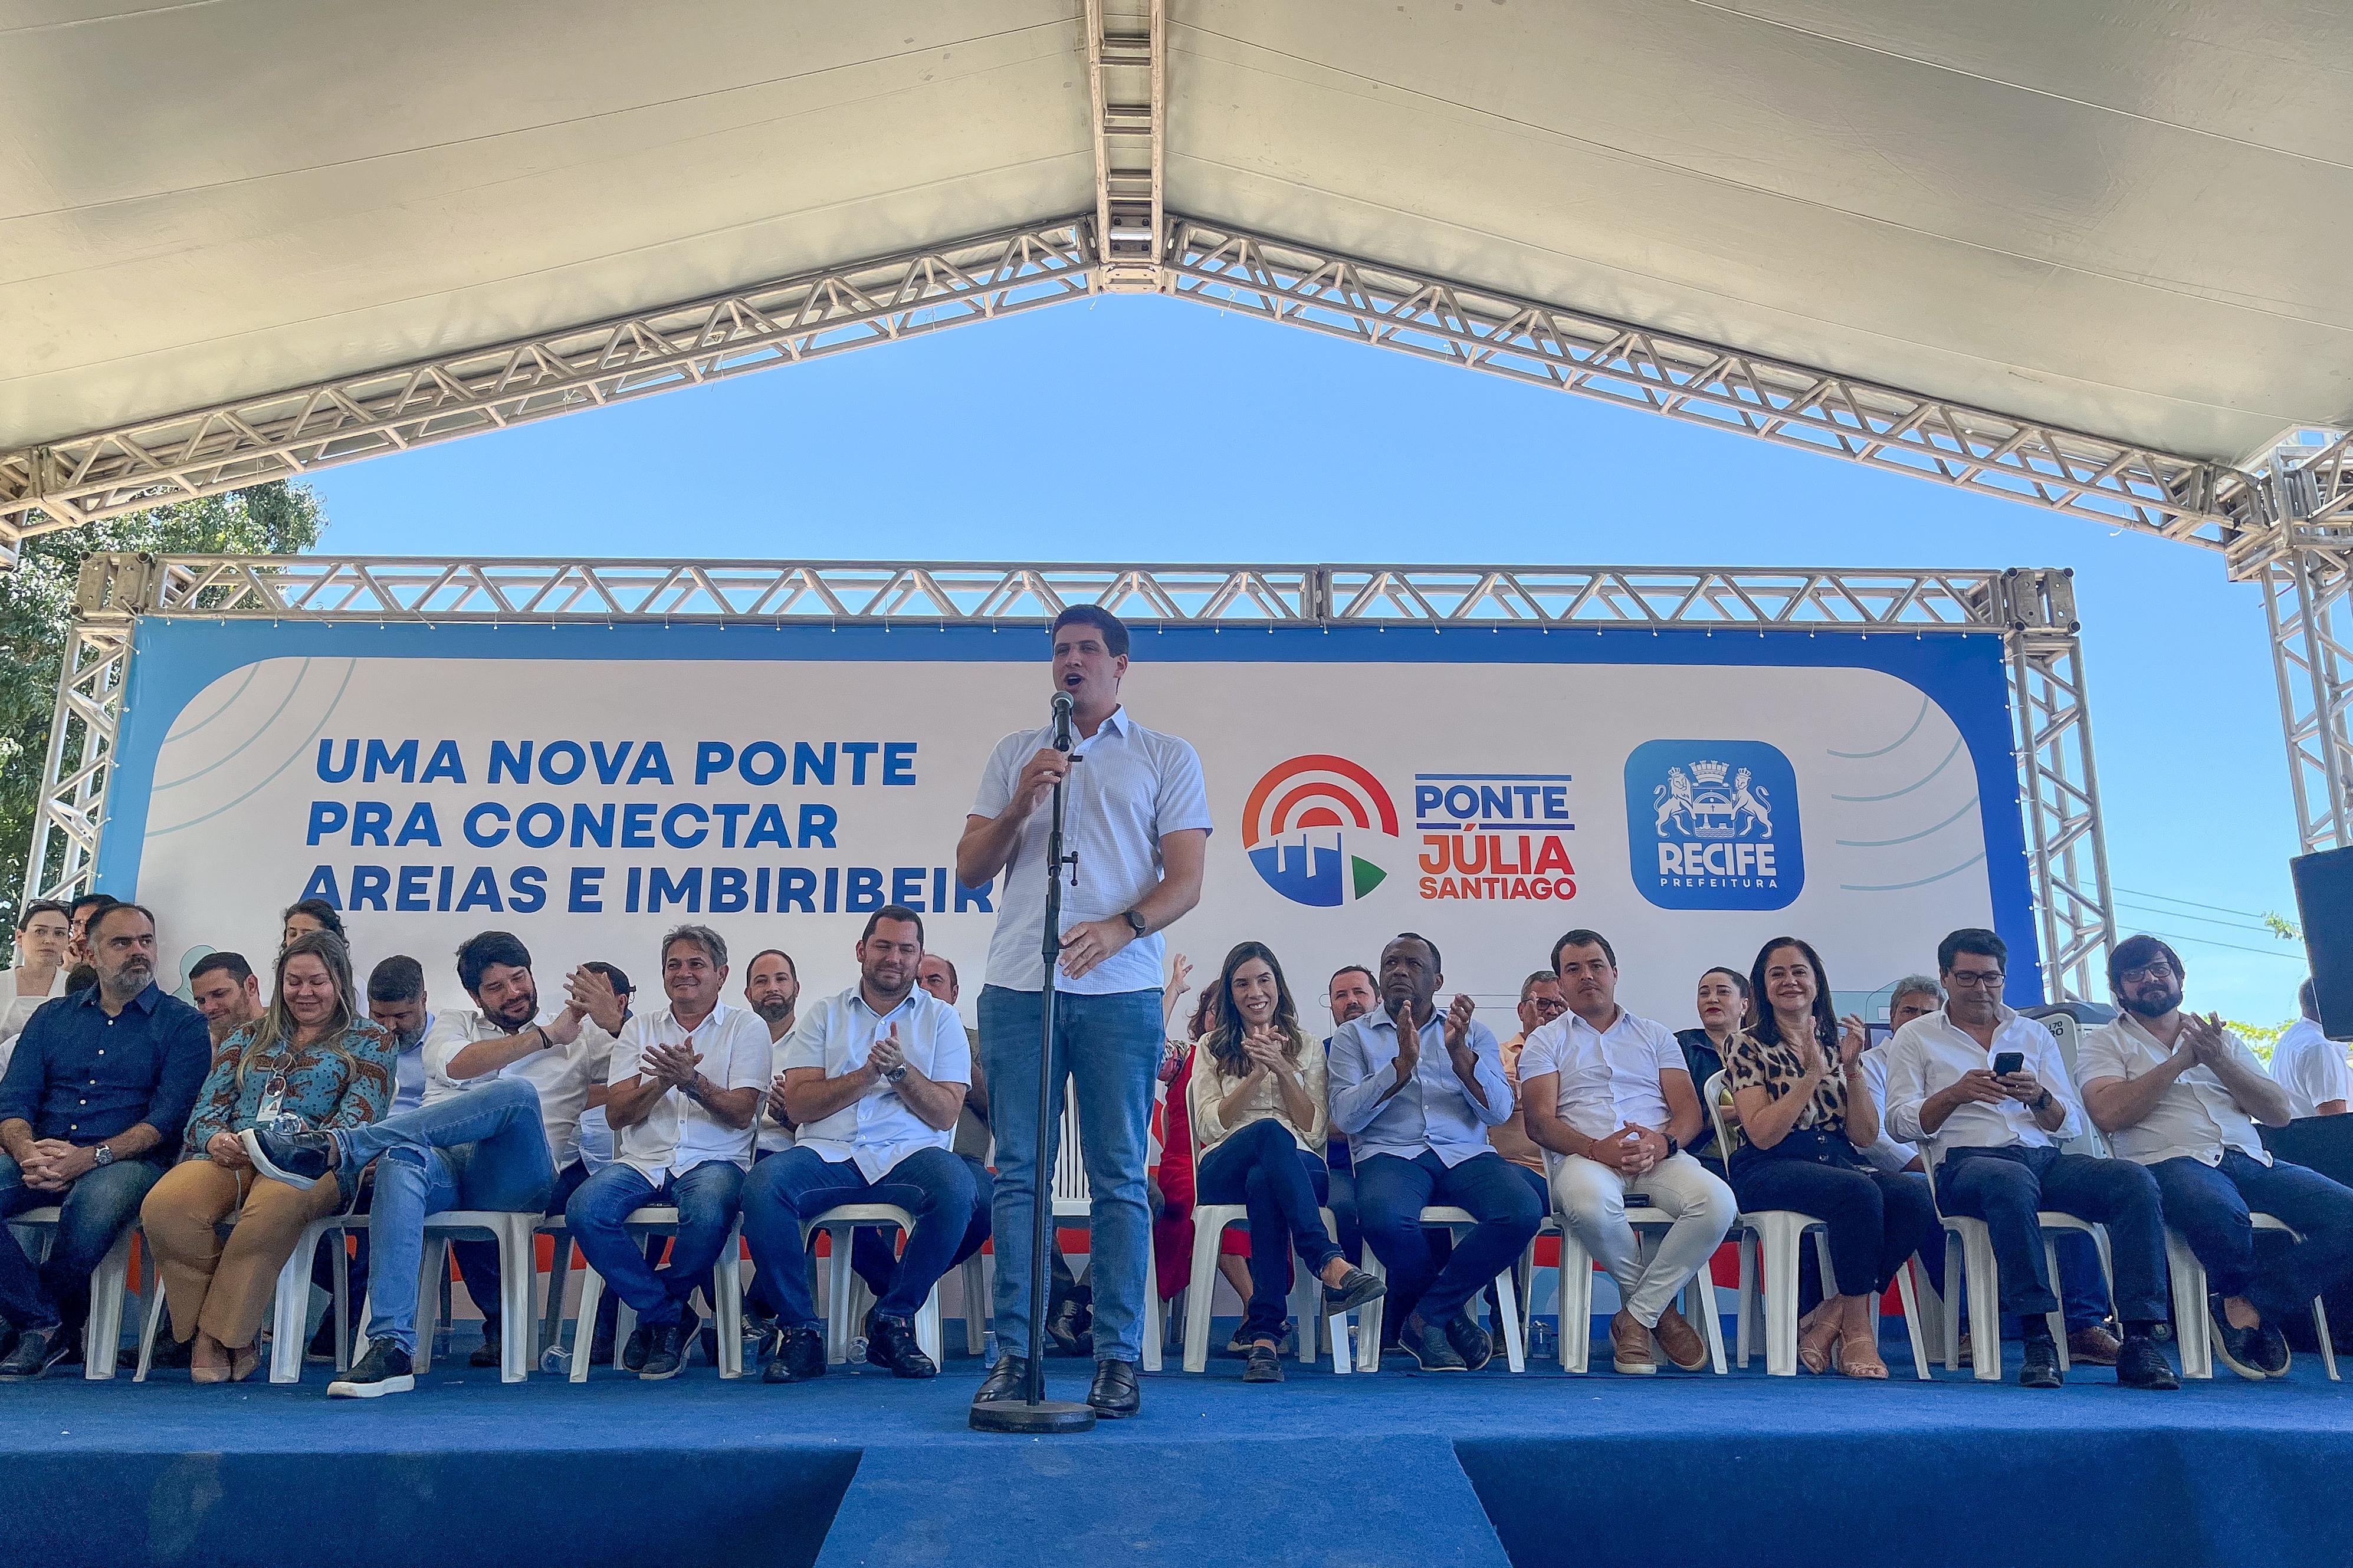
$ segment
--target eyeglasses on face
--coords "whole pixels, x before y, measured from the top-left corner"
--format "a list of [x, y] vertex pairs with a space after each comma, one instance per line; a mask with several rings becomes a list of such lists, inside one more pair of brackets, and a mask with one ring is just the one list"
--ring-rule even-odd
[[1948, 974], [1949, 983], [1957, 988], [1989, 989], [1999, 987], [2006, 978], [2003, 971], [1998, 969], [1988, 971], [1951, 971]]

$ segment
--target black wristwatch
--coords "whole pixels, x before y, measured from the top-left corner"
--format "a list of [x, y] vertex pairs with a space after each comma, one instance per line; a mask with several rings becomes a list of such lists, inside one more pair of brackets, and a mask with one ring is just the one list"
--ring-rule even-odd
[[2030, 1110], [2039, 1115], [2047, 1110], [2052, 1100], [2052, 1094], [2048, 1088], [2044, 1087], [2036, 1101], [2030, 1106]]
[[1664, 1134], [1668, 1153], [1668, 1158], [1672, 1158], [1680, 1152], [1682, 1149], [1680, 1142], [1672, 1133]]
[[1140, 939], [1148, 934], [1148, 923], [1139, 911], [1134, 909], [1124, 910], [1121, 918], [1124, 920], [1130, 927], [1134, 938]]

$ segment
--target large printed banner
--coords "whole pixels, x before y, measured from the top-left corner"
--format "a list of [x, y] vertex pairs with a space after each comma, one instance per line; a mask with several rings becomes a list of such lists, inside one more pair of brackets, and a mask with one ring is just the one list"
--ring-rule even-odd
[[[976, 993], [997, 889], [956, 885], [953, 853], [987, 752], [1005, 732], [1045, 721], [1048, 638], [1039, 628], [288, 626], [152, 619], [140, 624], [99, 884], [158, 907], [168, 962], [216, 947], [271, 953], [281, 906], [310, 895], [343, 908], [361, 964], [400, 952], [423, 960], [434, 994], [457, 998], [451, 951], [477, 929], [518, 931], [547, 972], [601, 956], [650, 983], [659, 931], [687, 918], [712, 923], [743, 956], [767, 945], [793, 952], [812, 991], [847, 984], [864, 915], [885, 902], [910, 903]], [[1931, 963], [1936, 940], [1955, 925], [1994, 923], [2012, 943], [2013, 996], [2040, 997], [2000, 643], [1992, 637], [1344, 629], [1138, 631], [1124, 695], [1139, 721], [1188, 738], [1200, 752], [1216, 822], [1201, 905], [1168, 935], [1206, 971], [1239, 939], [1267, 940], [1283, 959], [1313, 1024], [1324, 976], [1409, 928], [1440, 944], [1450, 986], [1500, 1005], [1569, 926], [1598, 927], [1619, 949], [1627, 1005], [1683, 1025], [1702, 968], [1746, 965], [1764, 938], [1794, 931], [1821, 949], [1838, 991], [1857, 998]]]

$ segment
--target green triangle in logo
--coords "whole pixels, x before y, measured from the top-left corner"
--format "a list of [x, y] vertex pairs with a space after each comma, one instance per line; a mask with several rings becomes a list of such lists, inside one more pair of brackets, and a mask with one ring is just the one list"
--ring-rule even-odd
[[1352, 857], [1353, 896], [1359, 900], [1386, 879], [1386, 871], [1366, 859]]

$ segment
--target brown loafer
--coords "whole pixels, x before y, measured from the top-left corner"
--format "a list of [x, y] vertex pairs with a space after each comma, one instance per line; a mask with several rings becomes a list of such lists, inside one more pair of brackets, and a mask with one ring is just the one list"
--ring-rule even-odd
[[2070, 1331], [2067, 1341], [2070, 1362], [2111, 1368], [2117, 1364], [2122, 1342], [2104, 1326], [2093, 1325]]
[[1663, 1309], [1654, 1331], [1659, 1347], [1679, 1369], [1689, 1372], [1701, 1370], [1709, 1361], [1708, 1350], [1701, 1333], [1671, 1305]]
[[1611, 1318], [1609, 1329], [1614, 1370], [1622, 1374], [1654, 1374], [1657, 1368], [1651, 1343], [1651, 1331], [1621, 1308]]

